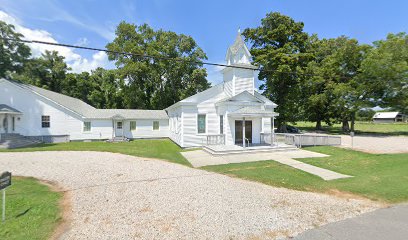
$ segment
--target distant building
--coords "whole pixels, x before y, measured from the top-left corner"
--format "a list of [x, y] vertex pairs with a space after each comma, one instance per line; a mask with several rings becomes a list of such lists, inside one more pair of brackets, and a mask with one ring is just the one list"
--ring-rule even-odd
[[405, 122], [407, 118], [406, 118], [407, 116], [399, 112], [377, 112], [373, 117], [373, 122], [376, 123], [386, 123], [401, 122]]

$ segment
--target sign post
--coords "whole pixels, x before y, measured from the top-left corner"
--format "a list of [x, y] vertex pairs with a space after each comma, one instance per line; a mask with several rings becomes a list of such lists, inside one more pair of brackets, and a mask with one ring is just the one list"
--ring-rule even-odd
[[351, 141], [351, 147], [353, 150], [354, 144], [354, 137], [355, 133], [352, 131], [351, 133], [350, 131]]
[[6, 197], [5, 188], [6, 188], [11, 185], [11, 173], [9, 172], [3, 172], [0, 176], [0, 190], [2, 190], [2, 222], [6, 221], [5, 220], [5, 211]]

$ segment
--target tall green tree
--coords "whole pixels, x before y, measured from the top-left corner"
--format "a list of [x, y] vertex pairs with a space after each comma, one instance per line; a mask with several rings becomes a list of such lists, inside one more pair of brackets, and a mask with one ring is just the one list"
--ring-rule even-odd
[[316, 128], [320, 130], [322, 120], [329, 124], [333, 121], [341, 122], [343, 125], [343, 131], [349, 131], [349, 121], [352, 121], [352, 131], [354, 127], [355, 114], [360, 108], [368, 106], [371, 95], [367, 88], [367, 82], [359, 77], [360, 66], [370, 48], [366, 45], [360, 45], [357, 40], [342, 36], [334, 39], [324, 39], [316, 41], [311, 50], [314, 54], [314, 59], [309, 63], [306, 71], [308, 75], [303, 87], [305, 103], [304, 108], [309, 121], [316, 121]]
[[278, 105], [276, 111], [280, 114], [277, 120], [277, 127], [284, 131], [286, 123], [299, 120], [301, 111], [301, 81], [304, 79], [298, 76], [303, 72], [312, 55], [307, 52], [309, 41], [309, 35], [303, 31], [304, 23], [295, 21], [289, 17], [276, 12], [267, 14], [262, 20], [260, 27], [245, 29], [243, 34], [252, 45], [250, 50], [253, 57], [254, 64], [260, 67], [259, 79], [263, 82], [260, 88], [263, 90], [263, 94]]
[[389, 34], [385, 40], [374, 42], [374, 47], [362, 64], [361, 69], [361, 78], [368, 82], [368, 86], [371, 92], [374, 93], [373, 99], [375, 99], [377, 104], [385, 108], [391, 108], [408, 114], [408, 35], [405, 33], [399, 33], [397, 34]]
[[122, 89], [124, 85], [123, 79], [118, 78], [116, 70], [106, 70], [102, 68], [98, 68], [93, 70], [90, 76], [90, 81], [93, 85], [92, 89], [89, 93], [87, 99], [91, 105], [97, 108], [124, 108], [123, 101], [124, 95]]
[[[210, 86], [206, 78], [207, 74], [201, 63], [207, 57], [203, 51], [190, 36], [175, 33], [170, 31], [158, 30], [156, 31], [146, 24], [140, 25], [136, 25], [124, 22], [121, 22], [116, 29], [116, 37], [111, 43], [107, 44], [107, 48], [112, 51], [123, 52], [128, 52], [136, 55], [125, 55], [110, 53], [108, 58], [115, 61], [119, 71], [120, 77], [125, 80], [125, 85], [123, 89], [124, 97], [124, 107], [129, 108], [154, 109], [162, 109], [184, 98], [206, 89]], [[153, 58], [144, 57], [141, 55], [146, 55], [157, 56]], [[179, 61], [172, 60], [169, 58], [177, 58]]]
[[58, 92], [62, 92], [64, 88], [64, 83], [67, 73], [70, 69], [65, 62], [65, 58], [59, 55], [57, 51], [47, 51], [38, 58], [32, 58], [25, 61], [24, 67], [21, 74], [16, 74], [14, 78], [36, 86], [44, 88], [53, 91]]
[[20, 40], [23, 36], [22, 34], [15, 32], [15, 29], [13, 25], [0, 21], [0, 78], [8, 77], [13, 73], [19, 73], [22, 69], [24, 64], [31, 54], [29, 47], [23, 43], [16, 41], [10, 40], [8, 39], [13, 39]]

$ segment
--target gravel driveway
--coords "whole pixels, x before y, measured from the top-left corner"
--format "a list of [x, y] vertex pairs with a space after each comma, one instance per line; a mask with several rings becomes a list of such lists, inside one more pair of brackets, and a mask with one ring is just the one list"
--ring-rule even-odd
[[70, 191], [72, 210], [70, 228], [62, 235], [62, 239], [228, 239], [244, 239], [253, 238], [270, 239], [280, 236], [291, 236], [308, 229], [327, 223], [355, 216], [364, 212], [371, 211], [381, 206], [366, 200], [347, 199], [321, 194], [303, 192], [273, 187], [157, 160], [148, 160], [120, 154], [95, 152], [30, 152], [28, 153], [0, 153], [0, 170], [10, 170], [14, 175], [30, 176], [55, 182], [67, 190], [76, 189]]
[[[355, 136], [353, 140], [353, 149], [359, 150], [371, 153], [408, 153], [408, 137], [404, 136]], [[351, 138], [350, 136], [342, 135], [342, 147], [351, 148], [352, 144]]]

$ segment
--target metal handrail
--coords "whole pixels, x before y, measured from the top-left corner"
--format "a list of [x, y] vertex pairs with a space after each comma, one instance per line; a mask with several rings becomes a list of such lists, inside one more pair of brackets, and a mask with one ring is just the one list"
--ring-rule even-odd
[[249, 139], [247, 138], [244, 139], [247, 141], [247, 145], [245, 146], [249, 146]]

